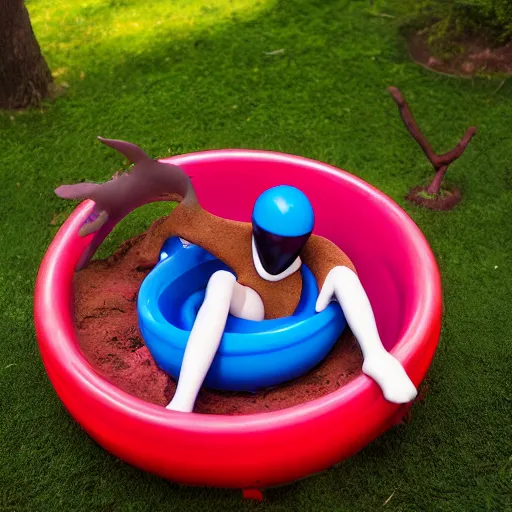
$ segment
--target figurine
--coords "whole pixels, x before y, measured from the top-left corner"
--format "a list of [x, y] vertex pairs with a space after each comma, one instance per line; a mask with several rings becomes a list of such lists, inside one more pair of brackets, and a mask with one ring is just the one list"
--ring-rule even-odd
[[149, 229], [140, 254], [140, 266], [150, 268], [158, 262], [159, 250], [169, 236], [178, 236], [189, 243], [202, 246], [232, 269], [215, 272], [208, 281], [205, 297], [196, 317], [185, 351], [175, 395], [166, 408], [174, 411], [191, 412], [200, 388], [206, 376], [221, 342], [228, 314], [255, 322], [292, 314], [300, 297], [302, 264], [306, 264], [314, 274], [320, 291], [316, 304], [316, 312], [322, 312], [334, 299], [338, 302], [353, 333], [360, 345], [364, 360], [362, 371], [378, 383], [387, 401], [405, 404], [416, 397], [416, 388], [401, 365], [382, 345], [370, 303], [353, 265], [343, 252], [327, 240], [312, 234], [314, 223], [314, 211], [308, 199], [299, 189], [288, 186], [279, 186], [263, 192], [254, 205], [252, 223], [241, 223], [218, 218], [201, 208], [188, 176], [178, 167], [152, 160], [137, 146], [121, 141], [99, 139], [119, 151], [136, 164], [130, 172], [103, 184], [79, 184], [60, 187], [55, 191], [59, 196], [69, 198], [88, 197], [96, 202], [95, 214], [84, 227], [81, 234], [95, 237], [82, 264], [84, 265], [109, 231], [108, 221], [114, 222], [136, 207], [167, 194], [177, 194], [183, 199], [176, 209], [162, 222]]
[[[227, 271], [217, 271], [211, 278], [207, 287], [205, 299], [199, 311], [186, 348], [176, 392], [167, 408], [175, 411], [192, 412], [197, 395], [221, 341], [228, 314], [250, 320], [261, 321], [264, 317], [264, 305], [260, 296], [251, 288], [238, 283], [234, 274]], [[298, 189], [287, 186], [280, 186], [268, 190], [259, 197], [254, 207], [252, 222], [253, 226], [252, 247], [253, 264], [259, 276], [266, 281], [276, 282], [285, 279], [299, 270], [302, 264], [300, 254], [312, 234], [314, 222], [313, 209], [307, 197]], [[416, 389], [399, 363], [384, 348], [379, 337], [370, 303], [356, 274], [347, 266], [337, 266], [330, 271], [317, 299], [316, 311], [321, 312], [333, 300], [339, 301], [348, 323], [360, 345], [364, 359], [363, 372], [374, 379], [380, 386], [387, 400], [397, 403], [410, 402], [416, 395]]]

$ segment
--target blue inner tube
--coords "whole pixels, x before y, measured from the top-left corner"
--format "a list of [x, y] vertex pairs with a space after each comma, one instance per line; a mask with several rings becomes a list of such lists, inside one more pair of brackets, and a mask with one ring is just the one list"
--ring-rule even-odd
[[[339, 305], [333, 302], [321, 313], [314, 312], [319, 289], [314, 276], [307, 266], [302, 265], [303, 286], [300, 301], [293, 315], [288, 317], [258, 322], [240, 319], [229, 315], [220, 346], [203, 385], [214, 389], [237, 391], [254, 391], [276, 385], [303, 375], [322, 361], [328, 354], [346, 326], [346, 320]], [[137, 308], [140, 329], [145, 342], [157, 365], [174, 378], [178, 378], [186, 345], [198, 311], [204, 298], [206, 286], [212, 274], [219, 270], [232, 271], [225, 264], [199, 246], [183, 244], [177, 236], [166, 241], [162, 248], [160, 261], [144, 280], [139, 291]]]

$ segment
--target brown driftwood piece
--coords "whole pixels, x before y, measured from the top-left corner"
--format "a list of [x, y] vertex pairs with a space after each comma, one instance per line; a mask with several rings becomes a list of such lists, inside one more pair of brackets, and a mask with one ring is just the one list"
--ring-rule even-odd
[[428, 140], [420, 130], [404, 97], [398, 88], [389, 86], [388, 90], [393, 98], [398, 107], [402, 119], [406, 127], [411, 135], [416, 141], [434, 168], [435, 172], [435, 176], [430, 184], [426, 189], [427, 193], [432, 195], [439, 194], [441, 187], [442, 181], [449, 165], [461, 156], [464, 152], [467, 146], [477, 131], [476, 127], [472, 126], [467, 129], [464, 135], [458, 143], [452, 150], [440, 155], [436, 154], [432, 148]]

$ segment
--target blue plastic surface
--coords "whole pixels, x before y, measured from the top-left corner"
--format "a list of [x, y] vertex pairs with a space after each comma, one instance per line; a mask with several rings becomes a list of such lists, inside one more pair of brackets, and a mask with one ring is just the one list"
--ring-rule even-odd
[[314, 224], [314, 212], [311, 203], [305, 194], [297, 188], [285, 185], [281, 185], [267, 190], [260, 195], [255, 204], [253, 212], [253, 221], [261, 228], [276, 235], [291, 237], [301, 236], [312, 232]]
[[[298, 377], [309, 371], [326, 357], [346, 326], [346, 320], [339, 305], [333, 302], [321, 313], [314, 312], [318, 289], [315, 278], [309, 269], [302, 265], [303, 287], [300, 302], [294, 314], [289, 317], [258, 322], [240, 319], [230, 315], [219, 349], [203, 385], [214, 389], [238, 391], [252, 391], [273, 386]], [[198, 310], [203, 300], [206, 286], [211, 275], [218, 270], [230, 270], [226, 265], [203, 249], [194, 245], [184, 246], [176, 236], [167, 240], [162, 249], [161, 260], [142, 282], [138, 297], [138, 313], [140, 329], [145, 342], [158, 366], [173, 377], [178, 378], [187, 341]]]

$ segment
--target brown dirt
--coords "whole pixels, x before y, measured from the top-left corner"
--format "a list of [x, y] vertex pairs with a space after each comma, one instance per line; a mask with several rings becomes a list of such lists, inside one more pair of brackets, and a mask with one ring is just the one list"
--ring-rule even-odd
[[428, 42], [428, 35], [424, 29], [412, 35], [409, 39], [409, 51], [414, 61], [427, 68], [440, 73], [469, 77], [483, 73], [490, 74], [494, 73], [512, 75], [512, 43], [494, 49], [484, 38], [466, 38], [454, 42], [462, 50], [456, 54], [442, 58], [430, 46]]
[[426, 192], [427, 187], [413, 187], [405, 198], [409, 201], [432, 210], [443, 211], [447, 211], [452, 209], [461, 201], [461, 194], [458, 188], [451, 189], [447, 195], [439, 195], [438, 197], [432, 198], [423, 197], [417, 194], [422, 192]]
[[[139, 287], [147, 272], [134, 270], [133, 257], [145, 235], [141, 235], [123, 244], [115, 254], [106, 260], [92, 262], [89, 266], [75, 275], [75, 312], [79, 343], [85, 357], [100, 375], [123, 390], [146, 401], [163, 406], [169, 402], [175, 390], [175, 381], [157, 368], [141, 337], [137, 322], [136, 301]], [[202, 389], [196, 403], [195, 411], [201, 413], [237, 415], [271, 411], [286, 408], [331, 393], [360, 374], [362, 362], [361, 354], [354, 338], [350, 332], [345, 332], [324, 362], [306, 375], [292, 382], [256, 393], [246, 393], [224, 392]]]

